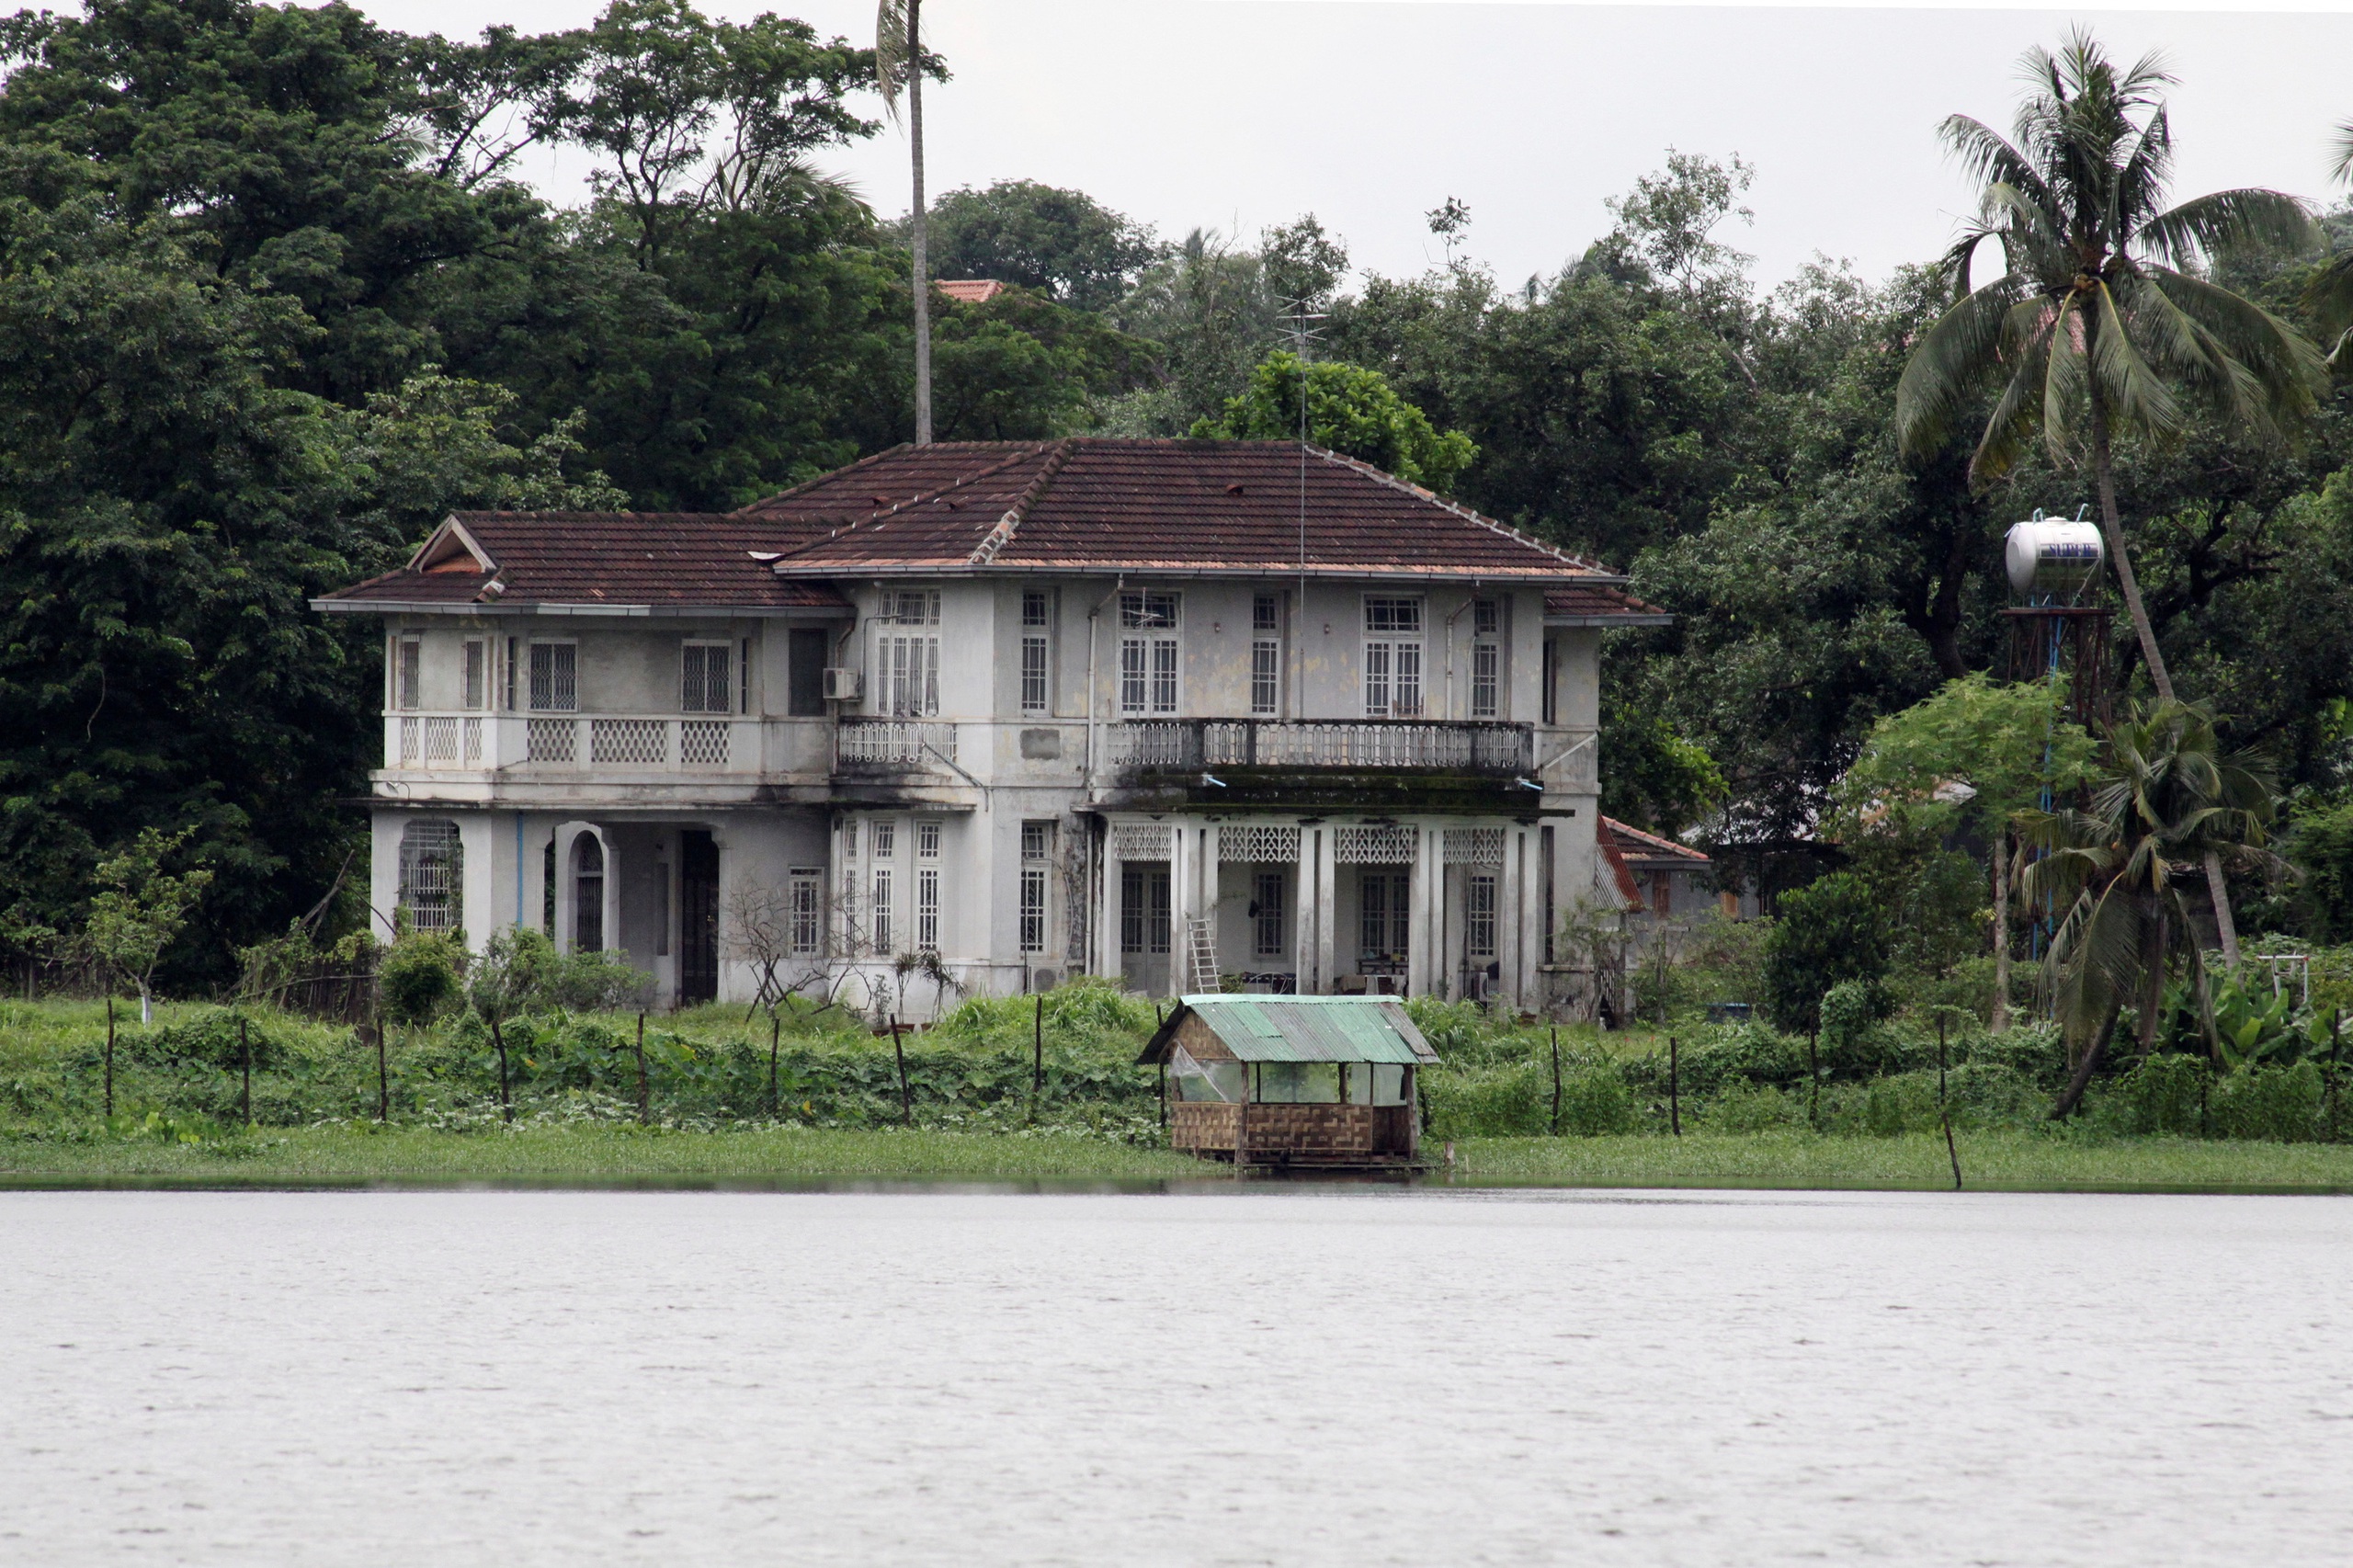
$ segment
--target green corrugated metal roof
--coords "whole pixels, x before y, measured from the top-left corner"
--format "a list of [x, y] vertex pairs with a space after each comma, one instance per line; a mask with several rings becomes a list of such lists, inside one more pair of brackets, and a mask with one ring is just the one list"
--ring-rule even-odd
[[1209, 994], [1185, 996], [1145, 1049], [1139, 1062], [1149, 1064], [1162, 1060], [1174, 1032], [1188, 1012], [1199, 1016], [1237, 1060], [1249, 1062], [1362, 1062], [1430, 1064], [1438, 1060], [1396, 997]]

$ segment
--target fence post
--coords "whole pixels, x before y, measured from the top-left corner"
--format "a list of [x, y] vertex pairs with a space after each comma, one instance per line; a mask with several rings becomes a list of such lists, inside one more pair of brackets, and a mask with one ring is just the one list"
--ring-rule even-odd
[[1556, 1138], [1560, 1135], [1560, 1126], [1563, 1095], [1563, 1085], [1557, 1028], [1556, 1025], [1550, 1029], [1552, 1090], [1550, 1128], [1551, 1135]]
[[494, 1015], [491, 1020], [491, 1028], [499, 1062], [501, 1100], [503, 1119], [511, 1124], [513, 1118], [507, 1052], [504, 1044], [501, 1022]]
[[643, 1044], [645, 1013], [642, 1010], [637, 1014], [635, 1046], [635, 1056], [638, 1074], [640, 1125], [650, 1124], [650, 1094]]
[[903, 1124], [912, 1127], [911, 1100], [899, 1022], [893, 1013], [888, 1016], [893, 1045], [903, 1111]]
[[1821, 1077], [1818, 1061], [1818, 1027], [1809, 1031], [1809, 1062], [1810, 1083], [1809, 1119], [1811, 1129], [1819, 1132], [1819, 1092]]
[[1035, 997], [1035, 1009], [1033, 1022], [1033, 1065], [1032, 1114], [1034, 1118], [1042, 1094], [1042, 1017], [1043, 997], [1041, 993]]
[[1947, 1046], [1948, 1018], [1940, 1015], [1938, 1018], [1938, 1093], [1940, 1116], [1953, 1173], [1955, 1190], [1962, 1189], [1962, 1179], [1947, 1101]]
[[251, 1082], [252, 1060], [247, 1021], [243, 1016], [238, 1018], [243, 1075], [242, 1108], [244, 1121], [249, 1129], [253, 1124], [251, 1099]]
[[110, 993], [107, 1000], [107, 1031], [104, 1069], [104, 1115], [110, 1119], [114, 1111], [114, 1062], [116, 1029], [116, 1014], [114, 999]]
[[374, 1010], [373, 1030], [379, 1063], [379, 1106], [378, 1119], [380, 1123], [387, 1122], [389, 1115], [389, 1095], [387, 1049], [381, 1009], [380, 1004]]
[[780, 1117], [780, 1104], [779, 1087], [779, 1054], [780, 1033], [780, 1017], [772, 1006], [771, 1015], [771, 1046], [769, 1061], [769, 1088], [772, 1117]]
[[1670, 1119], [1672, 1135], [1680, 1138], [1679, 1114], [1679, 1051], [1677, 1037], [1671, 1035], [1669, 1040], [1670, 1061]]

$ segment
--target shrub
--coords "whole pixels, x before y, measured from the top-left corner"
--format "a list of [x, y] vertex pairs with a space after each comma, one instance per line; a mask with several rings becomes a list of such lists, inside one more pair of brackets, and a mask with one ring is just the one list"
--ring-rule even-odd
[[403, 931], [384, 955], [379, 972], [380, 992], [386, 1014], [397, 1024], [428, 1023], [449, 1009], [460, 996], [467, 954], [457, 937], [441, 932]]
[[1703, 1040], [1680, 1054], [1680, 1078], [1683, 1091], [1701, 1097], [1734, 1083], [1789, 1085], [1803, 1080], [1808, 1069], [1804, 1044], [1760, 1025], [1750, 1024], [1723, 1028], [1711, 1040]]
[[2225, 1074], [2216, 1082], [2210, 1104], [2209, 1124], [2211, 1134], [2229, 1138], [2288, 1142], [2313, 1141], [2321, 1133], [2324, 1084], [2318, 1068], [2311, 1062], [2300, 1062], [2291, 1067], [2252, 1067]]
[[1705, 1131], [1742, 1134], [1794, 1128], [1804, 1121], [1803, 1105], [1770, 1084], [1732, 1080], [1702, 1107], [1692, 1119]]
[[1822, 998], [1835, 986], [1845, 981], [1879, 982], [1889, 971], [1885, 918], [1863, 881], [1850, 873], [1835, 873], [1780, 896], [1774, 930], [1768, 943], [1763, 974], [1764, 998], [1771, 1020], [1784, 1029], [1803, 1032], [1818, 1028]]
[[2055, 1090], [2066, 1078], [2068, 1068], [2063, 1037], [2056, 1025], [2044, 1020], [2014, 1028], [2003, 1033], [1973, 1040], [1966, 1048], [1966, 1061], [1972, 1064], [2005, 1070], [2030, 1083]]
[[2176, 1052], [2158, 1052], [2146, 1057], [2115, 1081], [2102, 1087], [2095, 1109], [2096, 1116], [2118, 1133], [2201, 1136], [2204, 1101], [2213, 1081], [2208, 1062], [2200, 1057]]

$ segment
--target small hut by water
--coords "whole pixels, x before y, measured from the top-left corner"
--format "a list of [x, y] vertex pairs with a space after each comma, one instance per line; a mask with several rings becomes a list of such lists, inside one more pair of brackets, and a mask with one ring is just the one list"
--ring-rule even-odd
[[1166, 1067], [1172, 1148], [1201, 1156], [1256, 1164], [1375, 1165], [1410, 1162], [1419, 1148], [1417, 1070], [1439, 1060], [1396, 998], [1388, 996], [1216, 994], [1185, 995], [1144, 1049], [1139, 1063]]

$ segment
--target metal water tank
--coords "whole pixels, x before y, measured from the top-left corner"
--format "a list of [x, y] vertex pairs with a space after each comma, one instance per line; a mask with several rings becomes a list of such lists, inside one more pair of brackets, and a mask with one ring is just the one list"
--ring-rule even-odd
[[2104, 562], [2104, 542], [2098, 526], [2093, 522], [2047, 517], [2038, 511], [2033, 518], [2016, 524], [2006, 534], [2006, 570], [2013, 588], [2021, 595], [2065, 597], [2073, 596]]

